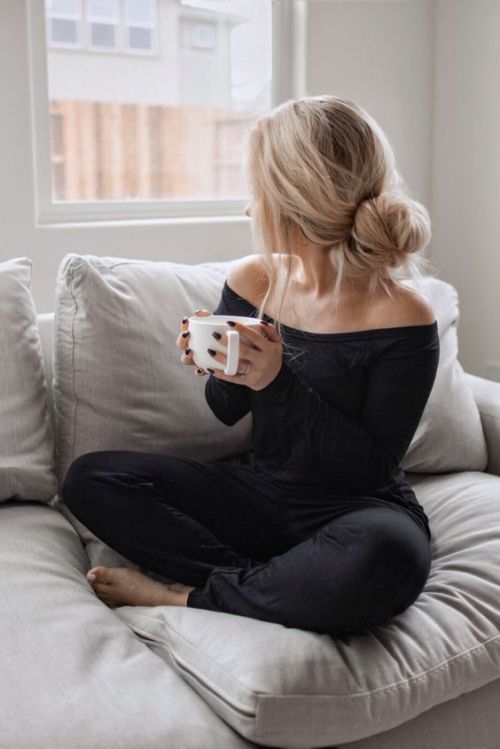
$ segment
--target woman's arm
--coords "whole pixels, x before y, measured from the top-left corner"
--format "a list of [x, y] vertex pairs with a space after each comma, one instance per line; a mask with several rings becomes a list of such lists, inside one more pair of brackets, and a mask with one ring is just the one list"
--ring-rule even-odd
[[381, 356], [371, 365], [364, 403], [358, 417], [352, 418], [326, 402], [291, 370], [284, 361], [278, 374], [270, 384], [255, 393], [255, 397], [269, 409], [269, 418], [278, 418], [298, 435], [303, 435], [310, 450], [315, 452], [335, 471], [342, 475], [360, 492], [372, 492], [387, 485], [411, 443], [433, 386], [439, 359], [439, 339], [437, 329], [428, 329], [390, 341]]

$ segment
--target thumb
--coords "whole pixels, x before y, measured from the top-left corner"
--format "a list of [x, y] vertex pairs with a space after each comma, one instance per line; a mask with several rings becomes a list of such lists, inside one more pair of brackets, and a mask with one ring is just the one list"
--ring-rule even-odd
[[266, 335], [269, 340], [276, 342], [281, 340], [277, 329], [275, 325], [270, 323], [261, 323], [261, 328], [262, 333]]

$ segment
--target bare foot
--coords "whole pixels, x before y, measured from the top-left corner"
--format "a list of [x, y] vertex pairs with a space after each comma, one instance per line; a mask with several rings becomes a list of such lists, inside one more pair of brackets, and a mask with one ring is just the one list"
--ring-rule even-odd
[[97, 596], [111, 608], [124, 605], [150, 606], [167, 605], [175, 605], [186, 606], [188, 593], [195, 588], [178, 583], [170, 585], [154, 580], [141, 572], [124, 567], [112, 568], [101, 566], [97, 566], [88, 571], [87, 577]]

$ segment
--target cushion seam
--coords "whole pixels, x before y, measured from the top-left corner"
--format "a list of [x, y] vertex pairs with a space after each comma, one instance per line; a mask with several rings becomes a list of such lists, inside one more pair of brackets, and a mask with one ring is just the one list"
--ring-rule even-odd
[[[293, 696], [302, 697], [325, 697], [329, 699], [342, 700], [350, 700], [371, 695], [382, 693], [397, 689], [402, 685], [409, 684], [422, 679], [428, 675], [440, 670], [444, 670], [449, 664], [459, 660], [469, 658], [474, 652], [485, 648], [486, 645], [500, 640], [500, 635], [495, 635], [481, 643], [470, 648], [416, 675], [404, 680], [396, 682], [390, 685], [376, 689], [354, 694], [344, 695], [317, 694], [311, 695], [296, 694], [294, 695], [277, 695], [267, 692], [262, 692], [251, 689], [257, 695], [267, 695], [275, 698], [276, 696], [286, 698]], [[165, 623], [167, 629], [171, 629], [177, 636], [193, 648], [193, 649], [207, 657], [220, 668], [226, 672], [231, 678], [239, 684], [242, 684], [229, 671], [211, 656], [201, 650], [169, 623]], [[155, 621], [148, 617], [144, 617], [151, 621]]]

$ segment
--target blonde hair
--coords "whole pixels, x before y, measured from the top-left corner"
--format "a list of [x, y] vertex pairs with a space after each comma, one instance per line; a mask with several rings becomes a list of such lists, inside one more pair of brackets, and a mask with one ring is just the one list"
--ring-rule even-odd
[[[324, 247], [329, 256], [336, 275], [332, 296], [333, 307], [337, 311], [341, 285], [352, 279], [366, 278], [368, 295], [388, 294], [392, 299], [391, 287], [401, 272], [417, 280], [433, 269], [429, 260], [418, 253], [427, 246], [431, 238], [430, 218], [426, 208], [413, 197], [398, 171], [392, 148], [382, 129], [370, 114], [350, 100], [329, 95], [289, 100], [257, 119], [250, 128], [247, 143], [247, 166], [252, 195], [252, 231], [257, 251], [262, 254], [270, 282], [266, 293], [258, 308], [258, 316], [262, 317], [270, 292], [281, 285], [282, 291], [278, 316], [275, 320], [281, 337], [279, 318], [291, 277], [293, 248], [298, 236]], [[286, 273], [282, 272], [282, 263], [276, 261], [275, 252], [287, 256]]]

